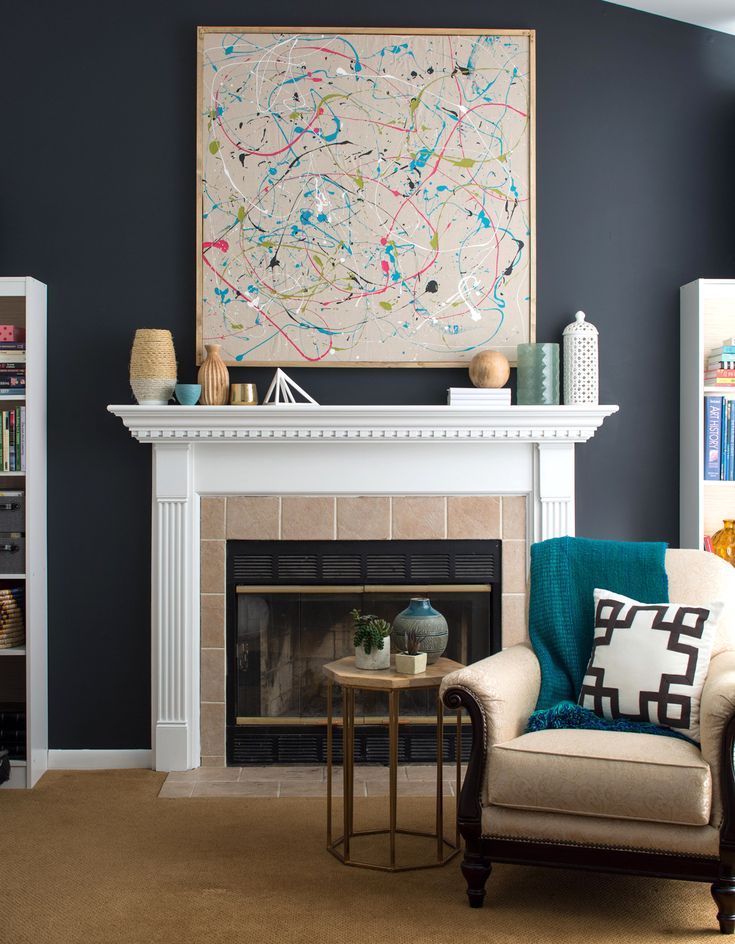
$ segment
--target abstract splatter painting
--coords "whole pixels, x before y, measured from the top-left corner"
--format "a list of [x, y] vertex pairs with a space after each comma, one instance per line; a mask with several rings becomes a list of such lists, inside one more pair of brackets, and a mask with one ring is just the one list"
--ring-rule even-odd
[[199, 112], [198, 357], [205, 343], [220, 342], [226, 361], [243, 365], [459, 365], [481, 348], [501, 350], [514, 362], [516, 344], [534, 339], [533, 33], [319, 32], [270, 33], [201, 28], [199, 38]]

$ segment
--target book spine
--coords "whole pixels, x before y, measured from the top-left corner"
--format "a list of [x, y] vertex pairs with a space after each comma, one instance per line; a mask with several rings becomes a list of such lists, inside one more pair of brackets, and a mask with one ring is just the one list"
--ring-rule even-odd
[[718, 369], [716, 370], [708, 370], [705, 372], [705, 376], [711, 378], [735, 378], [735, 369]]
[[723, 399], [721, 423], [720, 453], [721, 457], [720, 466], [720, 480], [726, 480], [727, 472], [726, 464], [727, 462], [726, 438], [727, 432], [727, 410], [726, 412], [727, 401]]
[[16, 410], [15, 441], [16, 469], [20, 471], [24, 471], [24, 467], [22, 463], [21, 448], [21, 409], [19, 406]]
[[10, 471], [9, 454], [9, 411], [3, 411], [3, 471]]
[[26, 470], [26, 408], [21, 406], [21, 470]]
[[711, 481], [720, 479], [720, 445], [723, 398], [718, 396], [706, 396], [705, 401], [705, 427], [704, 472], [705, 480]]
[[15, 462], [14, 442], [15, 438], [15, 410], [10, 410], [8, 419], [9, 439], [9, 470], [12, 472], [16, 471]]

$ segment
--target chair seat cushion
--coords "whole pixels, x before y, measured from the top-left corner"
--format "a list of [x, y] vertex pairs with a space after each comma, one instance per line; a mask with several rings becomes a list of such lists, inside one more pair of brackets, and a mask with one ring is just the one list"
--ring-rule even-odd
[[526, 734], [491, 748], [485, 794], [488, 804], [516, 809], [695, 826], [707, 825], [710, 817], [712, 790], [710, 768], [695, 745], [682, 740], [646, 734], [579, 730], [547, 730]]

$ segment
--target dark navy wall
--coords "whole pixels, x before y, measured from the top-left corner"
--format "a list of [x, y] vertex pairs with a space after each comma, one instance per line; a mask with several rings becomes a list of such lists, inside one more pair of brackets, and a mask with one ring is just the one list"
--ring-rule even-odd
[[[735, 277], [735, 38], [592, 0], [466, 0], [401, 5], [381, 0], [359, 8], [282, 0], [274, 14], [231, 0], [131, 0], [118, 4], [17, 0], [3, 7], [0, 100], [4, 131], [0, 151], [0, 273], [32, 274], [49, 285], [50, 745], [54, 748], [141, 748], [149, 745], [150, 455], [104, 410], [107, 403], [130, 401], [126, 364], [134, 328], [153, 325], [173, 330], [183, 380], [194, 380], [195, 28], [197, 24], [417, 26], [537, 29], [538, 60], [538, 339], [555, 341], [575, 310], [582, 308], [601, 331], [601, 398], [622, 408], [578, 454], [578, 531], [583, 535], [631, 539], [677, 539], [678, 286], [697, 277]], [[307, 369], [292, 372], [323, 403], [442, 403], [448, 382], [462, 382], [462, 371]], [[241, 378], [265, 382], [266, 372], [240, 371]]]

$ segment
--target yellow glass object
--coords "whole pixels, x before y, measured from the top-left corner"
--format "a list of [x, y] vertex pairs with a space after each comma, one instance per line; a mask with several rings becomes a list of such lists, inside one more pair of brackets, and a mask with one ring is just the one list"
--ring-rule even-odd
[[735, 520], [729, 519], [725, 519], [723, 522], [724, 527], [715, 533], [712, 538], [713, 552], [735, 567]]

